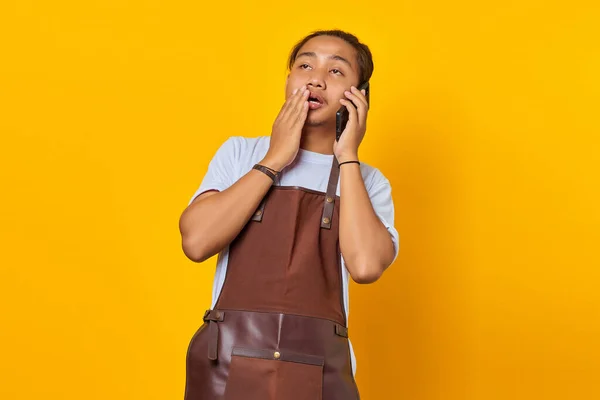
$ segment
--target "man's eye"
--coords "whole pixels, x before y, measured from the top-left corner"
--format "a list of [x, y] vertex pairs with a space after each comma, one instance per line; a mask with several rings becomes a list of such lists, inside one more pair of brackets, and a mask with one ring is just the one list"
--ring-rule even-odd
[[307, 64], [302, 64], [299, 66], [301, 69], [305, 69], [309, 68], [309, 65]]
[[336, 69], [332, 69], [331, 72], [335, 74], [340, 74], [341, 76], [342, 72], [340, 70]]

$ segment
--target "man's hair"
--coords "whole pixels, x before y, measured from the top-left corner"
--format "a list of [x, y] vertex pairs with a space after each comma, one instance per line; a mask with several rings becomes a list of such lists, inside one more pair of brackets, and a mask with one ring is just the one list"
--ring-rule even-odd
[[371, 52], [367, 45], [361, 43], [355, 35], [339, 30], [319, 30], [310, 34], [298, 42], [293, 48], [290, 54], [288, 62], [288, 68], [291, 70], [294, 64], [299, 51], [310, 39], [320, 36], [330, 36], [339, 38], [345, 41], [356, 49], [357, 53], [357, 61], [359, 68], [359, 85], [367, 81], [371, 78], [374, 68], [374, 66]]

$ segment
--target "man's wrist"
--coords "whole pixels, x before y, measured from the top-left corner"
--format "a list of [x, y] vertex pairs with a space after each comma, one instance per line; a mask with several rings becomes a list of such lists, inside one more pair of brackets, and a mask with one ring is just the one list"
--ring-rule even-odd
[[283, 163], [279, 162], [276, 160], [266, 157], [259, 162], [259, 164], [268, 168], [276, 172], [281, 172], [281, 171], [284, 167]]
[[352, 161], [359, 161], [359, 159], [358, 154], [354, 153], [350, 154], [347, 154], [341, 155], [338, 157], [336, 157], [338, 161], [340, 164], [345, 162]]

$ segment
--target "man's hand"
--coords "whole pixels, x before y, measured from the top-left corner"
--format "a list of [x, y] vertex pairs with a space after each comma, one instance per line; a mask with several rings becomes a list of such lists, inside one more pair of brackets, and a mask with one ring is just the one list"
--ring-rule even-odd
[[282, 108], [274, 123], [270, 140], [270, 147], [265, 157], [260, 163], [275, 170], [280, 171], [293, 162], [297, 155], [299, 150], [301, 140], [302, 130], [308, 114], [308, 97], [310, 92], [304, 86], [299, 89], [295, 89], [291, 96], [287, 99]]
[[358, 149], [364, 137], [366, 130], [366, 123], [368, 110], [369, 106], [365, 95], [365, 91], [359, 91], [356, 87], [352, 86], [350, 91], [345, 92], [347, 99], [340, 99], [340, 103], [348, 109], [349, 113], [349, 118], [346, 127], [340, 137], [339, 141], [334, 143], [334, 154], [340, 163], [353, 160], [358, 160]]

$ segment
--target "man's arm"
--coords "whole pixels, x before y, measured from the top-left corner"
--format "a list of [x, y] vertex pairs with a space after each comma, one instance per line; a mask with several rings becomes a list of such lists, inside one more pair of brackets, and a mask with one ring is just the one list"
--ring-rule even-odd
[[359, 164], [346, 164], [341, 166], [340, 191], [341, 196], [340, 217], [340, 246], [346, 266], [353, 280], [359, 283], [371, 283], [379, 279], [387, 267], [393, 262], [395, 255], [395, 248], [390, 234], [375, 212], [364, 183]]
[[[274, 181], [264, 173], [253, 169], [222, 192], [206, 192], [194, 200], [183, 213], [179, 222], [183, 250], [187, 257], [196, 262], [201, 262], [215, 255], [233, 241], [249, 220]], [[308, 91], [305, 86], [294, 91], [284, 104], [274, 123], [268, 152], [260, 164], [275, 170], [280, 171], [292, 162], [298, 153], [302, 129], [308, 113]]]
[[229, 244], [240, 232], [252, 216], [273, 182], [266, 174], [253, 169], [231, 186], [222, 192], [207, 192], [197, 197], [183, 213], [179, 222], [179, 226], [182, 238], [183, 251], [190, 260], [197, 262], [202, 262], [216, 254]]
[[[359, 165], [354, 163], [341, 165], [340, 190], [341, 197], [340, 222], [340, 247], [348, 270], [353, 280], [359, 283], [371, 283], [376, 281], [393, 261], [395, 257], [395, 250], [394, 243], [389, 232], [376, 213], [364, 183]], [[366, 122], [369, 105], [365, 95], [365, 91], [360, 91], [354, 86], [345, 93], [346, 98], [339, 101], [348, 109], [349, 115], [348, 123], [338, 142], [334, 143], [334, 152], [339, 162], [352, 161], [358, 161], [358, 149], [366, 131]]]

